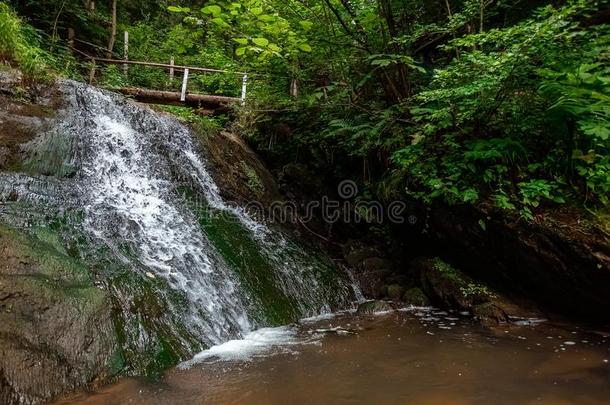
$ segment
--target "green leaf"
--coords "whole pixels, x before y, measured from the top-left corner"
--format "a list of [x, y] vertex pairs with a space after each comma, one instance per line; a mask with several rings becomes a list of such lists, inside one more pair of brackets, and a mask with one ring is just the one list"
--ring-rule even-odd
[[307, 31], [311, 29], [313, 25], [314, 24], [310, 21], [304, 20], [305, 21], [300, 21], [299, 23], [304, 30]]
[[216, 17], [211, 20], [213, 23], [219, 26], [224, 26], [226, 25], [225, 21], [221, 18], [220, 17]]
[[303, 43], [305, 44], [301, 44], [298, 46], [300, 50], [301, 50], [305, 52], [312, 52], [312, 48], [309, 44]]
[[242, 56], [244, 55], [246, 51], [246, 47], [238, 47], [235, 52], [237, 56]]
[[388, 59], [376, 59], [369, 62], [374, 66], [386, 67], [388, 66], [395, 63], [395, 61]]
[[250, 13], [251, 12], [255, 15], [259, 15], [263, 13], [263, 9], [260, 7], [255, 7], [251, 9], [250, 8]]
[[275, 20], [275, 17], [271, 15], [265, 14], [261, 14], [263, 15], [259, 15], [258, 18], [260, 21], [267, 22], [271, 22]]
[[177, 6], [169, 6], [168, 5], [167, 10], [171, 12], [182, 13], [186, 13], [190, 12], [190, 8], [185, 8]]
[[265, 38], [259, 37], [261, 38], [254, 38], [253, 37], [252, 42], [258, 46], [262, 47], [266, 47], [269, 43], [269, 42], [270, 41]]
[[247, 45], [248, 43], [248, 39], [246, 38], [233, 38], [233, 40], [241, 45]]
[[210, 15], [208, 14], [210, 14], [214, 16], [218, 16], [221, 15], [222, 11], [221, 7], [216, 5], [210, 5], [205, 7], [204, 7], [201, 9], [202, 13]]

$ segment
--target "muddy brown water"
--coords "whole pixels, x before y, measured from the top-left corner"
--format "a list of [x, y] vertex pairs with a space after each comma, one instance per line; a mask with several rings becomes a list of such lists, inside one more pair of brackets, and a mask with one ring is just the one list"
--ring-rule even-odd
[[372, 316], [338, 315], [331, 318], [305, 321], [293, 327], [270, 330], [274, 343], [256, 341], [243, 347], [229, 343], [216, 352], [204, 354], [187, 369], [177, 368], [168, 372], [159, 382], [128, 378], [93, 393], [82, 393], [60, 400], [62, 404], [336, 404], [610, 404], [610, 340], [606, 335], [575, 326], [532, 322], [488, 329], [462, 315], [435, 310], [411, 309]]

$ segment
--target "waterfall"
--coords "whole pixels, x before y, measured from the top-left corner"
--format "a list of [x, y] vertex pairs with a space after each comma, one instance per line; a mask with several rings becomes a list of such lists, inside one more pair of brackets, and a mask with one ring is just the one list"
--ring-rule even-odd
[[[299, 317], [311, 316], [349, 302], [352, 294], [349, 278], [338, 275], [331, 283], [320, 268], [326, 266], [287, 236], [253, 219], [241, 208], [223, 200], [189, 129], [176, 120], [130, 102], [119, 96], [79, 83], [68, 81], [61, 84], [65, 99], [65, 105], [58, 119], [50, 129], [26, 146], [26, 167], [31, 174], [5, 174], [0, 177], [0, 197], [3, 201], [14, 200], [30, 212], [46, 212], [37, 218], [70, 214], [78, 218], [73, 228], [93, 246], [104, 246], [104, 252], [141, 279], [162, 281], [171, 292], [161, 299], [172, 313], [165, 316], [180, 323], [176, 335], [188, 335], [206, 347], [244, 336], [256, 328], [266, 326], [263, 303], [281, 301], [288, 309], [276, 307], [275, 320], [284, 314]], [[235, 229], [243, 230], [247, 243], [232, 245], [221, 238], [211, 236], [204, 225], [222, 227], [201, 216], [224, 214]], [[21, 228], [32, 223], [22, 209], [12, 209], [8, 205], [0, 210], [0, 219]], [[134, 334], [139, 339], [153, 332], [145, 331], [147, 323], [130, 313], [130, 296], [124, 292], [118, 301], [123, 304], [126, 318], [132, 317], [139, 323]], [[256, 273], [249, 267], [253, 256], [261, 269]], [[256, 248], [242, 251], [252, 243]], [[181, 299], [166, 298], [177, 294]], [[281, 298], [268, 297], [272, 292]], [[187, 199], [184, 188], [191, 194]]]

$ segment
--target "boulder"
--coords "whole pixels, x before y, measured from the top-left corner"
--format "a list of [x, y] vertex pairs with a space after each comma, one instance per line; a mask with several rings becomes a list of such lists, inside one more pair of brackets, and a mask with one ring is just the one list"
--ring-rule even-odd
[[360, 264], [362, 271], [368, 272], [373, 271], [377, 271], [385, 273], [389, 273], [391, 270], [391, 265], [388, 260], [382, 258], [376, 257], [371, 257], [363, 260]]
[[387, 291], [384, 291], [385, 280], [391, 272], [391, 263], [386, 259], [380, 256], [378, 249], [370, 245], [357, 240], [351, 240], [342, 246], [343, 255], [348, 266], [354, 270], [354, 276], [360, 287], [364, 295], [369, 298], [379, 299], [386, 296]]
[[506, 323], [510, 321], [509, 315], [508, 315], [503, 308], [492, 302], [488, 302], [482, 304], [476, 305], [472, 307], [472, 314], [478, 318], [482, 323], [492, 325], [496, 325], [502, 323]]
[[404, 292], [405, 294], [405, 289], [402, 285], [398, 284], [392, 284], [387, 286], [387, 296], [391, 299], [395, 301], [399, 301], [402, 299]]
[[387, 302], [383, 301], [368, 301], [360, 304], [357, 310], [357, 315], [369, 315], [381, 312], [386, 312], [394, 310]]
[[360, 288], [362, 292], [365, 297], [370, 298], [377, 299], [382, 298], [386, 295], [386, 291], [383, 291], [384, 283], [384, 278], [386, 273], [383, 271], [370, 271], [366, 272], [360, 271], [356, 271], [354, 274], [354, 278]]
[[111, 355], [118, 347], [110, 310], [110, 300], [104, 291], [96, 287], [84, 268], [68, 255], [43, 241], [24, 237], [6, 228], [0, 228], [0, 403], [35, 403], [44, 402], [63, 392], [74, 390], [108, 374], [108, 363]]
[[383, 260], [378, 258], [379, 254], [376, 248], [365, 244], [360, 241], [350, 240], [342, 247], [343, 255], [348, 265], [353, 268], [361, 267], [366, 260], [375, 259], [366, 266], [370, 267], [377, 266], [386, 264], [375, 260]]
[[468, 311], [487, 324], [495, 324], [507, 322], [512, 318], [544, 318], [537, 309], [523, 307], [485, 285], [472, 279], [459, 270], [438, 258], [422, 258], [414, 261], [411, 265], [411, 271], [419, 275], [423, 292], [434, 304], [442, 307]]
[[421, 282], [422, 288], [426, 295], [432, 298], [435, 304], [447, 307], [463, 309], [468, 309], [476, 304], [488, 302], [492, 295], [485, 286], [476, 284], [468, 278], [460, 271], [438, 258], [427, 258], [425, 259], [417, 259], [412, 264], [413, 271], [418, 274]]
[[415, 306], [424, 307], [430, 306], [430, 301], [428, 298], [420, 288], [411, 288], [404, 293], [403, 298], [404, 303]]
[[[251, 148], [236, 133], [222, 132], [211, 135], [203, 133], [195, 128], [202, 146], [202, 150], [207, 156], [213, 178], [218, 185], [224, 198], [228, 200], [237, 202], [252, 209], [252, 216], [261, 216], [268, 212], [272, 204], [283, 201], [273, 176]], [[261, 207], [264, 212], [258, 212]]]

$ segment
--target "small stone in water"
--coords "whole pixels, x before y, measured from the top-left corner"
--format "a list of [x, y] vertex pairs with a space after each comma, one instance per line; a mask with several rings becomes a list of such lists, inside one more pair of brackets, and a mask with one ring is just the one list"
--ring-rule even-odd
[[576, 343], [572, 341], [567, 341], [563, 343], [566, 344], [564, 345], [571, 346], [576, 345]]
[[156, 278], [155, 275], [149, 272], [148, 273], [147, 271], [146, 276], [152, 279], [155, 279]]

